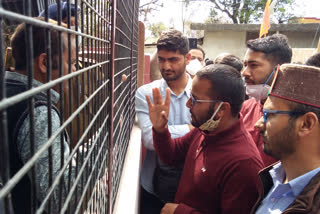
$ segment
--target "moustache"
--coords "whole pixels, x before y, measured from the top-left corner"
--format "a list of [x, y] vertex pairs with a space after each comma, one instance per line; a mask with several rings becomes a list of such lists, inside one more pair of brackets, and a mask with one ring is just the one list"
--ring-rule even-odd
[[160, 71], [163, 72], [172, 72], [174, 71], [170, 69], [170, 70], [161, 69]]
[[249, 83], [254, 84], [254, 81], [248, 77], [246, 77], [244, 78], [246, 83]]

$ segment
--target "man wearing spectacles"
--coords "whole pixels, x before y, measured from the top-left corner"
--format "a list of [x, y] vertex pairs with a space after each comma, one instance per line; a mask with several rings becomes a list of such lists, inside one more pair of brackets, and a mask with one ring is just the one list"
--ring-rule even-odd
[[150, 119], [153, 126], [153, 141], [155, 150], [162, 161], [170, 165], [177, 165], [185, 163], [174, 203], [167, 203], [162, 210], [161, 214], [213, 213], [218, 214], [248, 214], [258, 196], [258, 186], [257, 174], [263, 166], [259, 153], [250, 135], [245, 129], [239, 111], [244, 100], [245, 92], [244, 85], [239, 72], [231, 66], [219, 64], [207, 66], [200, 70], [193, 79], [190, 97], [186, 104], [191, 113], [191, 123], [195, 128], [183, 137], [172, 139], [167, 123], [170, 112], [170, 91], [167, 89], [164, 103], [158, 87], [153, 89], [153, 103], [148, 95], [146, 98], [148, 103]]
[[256, 124], [263, 139], [265, 153], [281, 161], [261, 171], [260, 175], [263, 187], [262, 193], [252, 212], [257, 214], [280, 213], [319, 213], [320, 207], [320, 98], [319, 82], [320, 74], [320, 69], [315, 67], [301, 65], [285, 64], [280, 67], [276, 75], [269, 94], [268, 98], [264, 104], [263, 111], [263, 116]]
[[245, 127], [248, 130], [257, 146], [265, 166], [267, 166], [277, 161], [263, 152], [263, 143], [258, 131], [255, 127], [255, 124], [262, 115], [262, 106], [265, 101], [274, 76], [274, 72], [278, 64], [289, 63], [291, 62], [292, 55], [292, 51], [288, 43], [288, 40], [286, 36], [281, 34], [275, 34], [270, 36], [247, 41], [247, 50], [244, 59], [244, 66], [242, 71], [242, 75], [245, 81], [246, 87], [246, 93], [251, 99], [246, 100], [243, 104], [241, 111]]

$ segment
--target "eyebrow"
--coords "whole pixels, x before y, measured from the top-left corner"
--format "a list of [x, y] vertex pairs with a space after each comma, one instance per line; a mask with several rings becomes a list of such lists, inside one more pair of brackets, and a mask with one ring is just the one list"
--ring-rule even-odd
[[250, 60], [246, 62], [246, 61], [244, 62], [249, 63], [261, 63], [258, 61], [254, 60]]
[[166, 58], [158, 56], [158, 59], [166, 59], [167, 60], [178, 59], [178, 57], [172, 57]]
[[192, 93], [190, 93], [192, 97], [195, 97], [193, 98], [198, 99], [198, 97]]

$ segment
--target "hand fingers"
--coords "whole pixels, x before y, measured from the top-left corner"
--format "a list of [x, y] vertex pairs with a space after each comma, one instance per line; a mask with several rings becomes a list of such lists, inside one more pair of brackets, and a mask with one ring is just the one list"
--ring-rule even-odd
[[150, 95], [146, 95], [146, 99], [148, 106], [149, 110], [153, 105], [149, 96]]
[[164, 120], [165, 122], [166, 120], [166, 124], [168, 120], [168, 116], [164, 110], [163, 112], [162, 110], [161, 115]]
[[167, 88], [166, 91], [165, 103], [164, 104], [169, 107], [170, 105], [170, 101], [171, 93], [169, 88]]
[[152, 89], [153, 95], [153, 101], [155, 105], [160, 104], [162, 104], [162, 98], [159, 88], [154, 88]]

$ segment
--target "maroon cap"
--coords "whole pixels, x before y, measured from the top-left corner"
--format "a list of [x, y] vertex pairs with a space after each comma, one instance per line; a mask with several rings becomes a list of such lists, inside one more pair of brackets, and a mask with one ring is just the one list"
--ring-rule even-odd
[[320, 68], [310, 66], [295, 64], [284, 64], [279, 66], [275, 75], [269, 94], [270, 95], [291, 101], [308, 105], [320, 108]]

